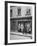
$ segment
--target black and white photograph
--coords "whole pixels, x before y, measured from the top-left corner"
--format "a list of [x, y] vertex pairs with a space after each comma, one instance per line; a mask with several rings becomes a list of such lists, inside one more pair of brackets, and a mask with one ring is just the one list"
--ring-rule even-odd
[[10, 40], [14, 40], [21, 39], [32, 39], [32, 16], [31, 15], [32, 9], [31, 8], [33, 7], [25, 6], [10, 6]]
[[6, 10], [7, 14], [6, 13], [7, 17], [7, 23], [8, 21], [7, 26], [7, 38], [8, 42], [6, 43], [35, 43], [35, 31], [36, 33], [35, 26], [35, 15], [36, 17], [35, 10], [35, 3], [29, 3], [23, 2], [25, 3], [21, 2], [23, 3], [19, 2], [21, 3], [17, 2], [19, 3], [15, 2], [9, 2], [11, 3], [7, 2], [7, 8], [6, 6], [7, 10], [6, 8], [7, 12]]

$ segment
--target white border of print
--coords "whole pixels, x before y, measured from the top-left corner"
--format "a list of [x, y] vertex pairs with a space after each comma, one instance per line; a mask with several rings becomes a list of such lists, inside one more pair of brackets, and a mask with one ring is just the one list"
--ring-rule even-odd
[[[34, 42], [34, 40], [35, 30], [34, 26], [35, 28], [34, 23], [35, 25], [34, 21], [35, 19], [34, 14], [35, 16], [34, 11], [34, 7], [35, 9], [34, 5], [28, 4], [22, 4], [18, 5], [20, 4], [14, 4], [16, 3], [12, 4], [14, 3], [8, 3], [8, 43], [14, 43], [25, 42]], [[21, 40], [10, 40], [10, 6], [31, 6], [32, 8], [32, 39], [27, 39], [23, 40], [25, 39]]]

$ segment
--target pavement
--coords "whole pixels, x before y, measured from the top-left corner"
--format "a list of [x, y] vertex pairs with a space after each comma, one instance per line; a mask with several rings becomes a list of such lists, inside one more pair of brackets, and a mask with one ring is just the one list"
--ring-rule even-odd
[[25, 34], [16, 32], [11, 32], [10, 35], [10, 40], [14, 40], [25, 39], [32, 39], [32, 35], [31, 34], [27, 34], [23, 33]]

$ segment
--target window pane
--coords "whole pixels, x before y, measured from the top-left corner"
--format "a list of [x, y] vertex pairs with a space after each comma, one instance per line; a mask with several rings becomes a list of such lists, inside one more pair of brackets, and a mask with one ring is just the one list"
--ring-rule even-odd
[[10, 9], [10, 17], [12, 17], [12, 9]]
[[21, 9], [18, 9], [18, 16], [22, 15], [21, 14]]

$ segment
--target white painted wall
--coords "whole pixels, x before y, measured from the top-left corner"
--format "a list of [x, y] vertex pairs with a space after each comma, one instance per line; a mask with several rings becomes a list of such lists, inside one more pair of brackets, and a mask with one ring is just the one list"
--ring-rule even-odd
[[[26, 9], [29, 8], [31, 9], [31, 13], [32, 11], [32, 7], [26, 6], [20, 6], [21, 10], [21, 16], [23, 16], [24, 17], [26, 13]], [[17, 17], [18, 15], [18, 10], [19, 6], [15, 7], [12, 7], [12, 12], [13, 10], [12, 17]]]

